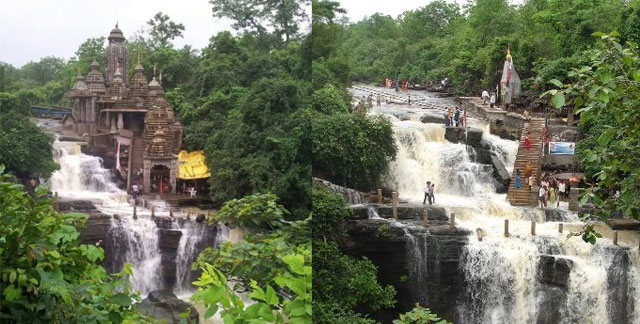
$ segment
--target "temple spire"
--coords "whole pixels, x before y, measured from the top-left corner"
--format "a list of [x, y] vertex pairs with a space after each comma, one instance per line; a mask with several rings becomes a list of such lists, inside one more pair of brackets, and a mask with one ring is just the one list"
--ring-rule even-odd
[[510, 53], [510, 45], [507, 46], [507, 51], [506, 60], [511, 61], [512, 59], [512, 57]]

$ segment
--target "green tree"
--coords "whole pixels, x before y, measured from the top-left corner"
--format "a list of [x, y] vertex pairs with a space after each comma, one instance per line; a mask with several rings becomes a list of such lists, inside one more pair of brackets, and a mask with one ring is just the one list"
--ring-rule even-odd
[[170, 41], [178, 37], [183, 37], [183, 32], [185, 28], [183, 24], [171, 21], [169, 16], [160, 11], [151, 19], [146, 23], [149, 27], [149, 33], [151, 37], [151, 43], [155, 49], [170, 47], [171, 45]]
[[51, 198], [46, 197], [46, 189], [39, 187], [36, 191], [35, 198], [26, 193], [5, 174], [2, 166], [0, 166], [0, 221], [3, 225], [0, 229], [0, 288], [2, 295], [0, 302], [0, 318], [9, 323], [148, 323], [147, 319], [137, 314], [134, 303], [141, 299], [130, 290], [126, 276], [133, 275], [128, 264], [122, 273], [110, 275], [98, 264], [104, 257], [103, 250], [96, 246], [79, 244], [77, 227], [82, 227], [88, 215], [73, 213], [62, 214], [54, 210]]
[[[602, 219], [608, 218], [611, 211], [618, 211], [627, 217], [640, 218], [640, 176], [634, 171], [640, 169], [640, 160], [635, 153], [639, 148], [640, 138], [639, 116], [637, 109], [632, 109], [640, 104], [640, 61], [640, 52], [636, 43], [620, 44], [617, 38], [618, 33], [596, 33], [600, 40], [595, 48], [586, 53], [590, 63], [568, 72], [571, 83], [564, 84], [557, 80], [550, 80], [554, 85], [561, 88], [549, 90], [545, 95], [550, 95], [552, 104], [556, 107], [572, 106], [580, 116], [580, 128], [586, 138], [580, 142], [576, 150], [582, 167], [585, 171], [586, 181], [589, 186], [582, 198], [582, 202], [590, 201], [597, 207], [592, 213]], [[587, 223], [583, 231], [569, 235], [581, 235], [585, 241], [594, 244], [599, 234], [594, 232], [593, 224]]]
[[341, 185], [368, 191], [381, 185], [381, 179], [388, 169], [390, 162], [394, 159], [397, 150], [390, 122], [380, 117], [371, 119], [363, 118], [351, 113], [337, 113], [329, 115], [316, 114], [313, 118], [313, 169], [314, 175], [330, 180]]
[[284, 41], [288, 44], [290, 40], [298, 31], [300, 21], [306, 18], [304, 7], [308, 2], [308, 0], [299, 1], [291, 0], [244, 0], [240, 1], [220, 0], [210, 0], [212, 7], [214, 17], [221, 18], [228, 18], [234, 21], [233, 28], [237, 30], [253, 30], [257, 32], [261, 35], [265, 35], [268, 28], [272, 28], [277, 36], [284, 37]]
[[[261, 195], [251, 195], [227, 202], [211, 222], [221, 222], [233, 226], [240, 226], [248, 231], [244, 240], [236, 243], [228, 242], [215, 249], [209, 248], [202, 252], [193, 268], [201, 268], [203, 273], [199, 280], [193, 283], [200, 288], [191, 298], [196, 301], [202, 301], [207, 309], [205, 317], [212, 317], [220, 308], [222, 318], [233, 323], [251, 323], [258, 322], [283, 323], [286, 317], [289, 323], [311, 323], [312, 282], [310, 233], [307, 220], [290, 222], [283, 217], [289, 212], [277, 203], [278, 197], [269, 193]], [[249, 295], [256, 303], [246, 308], [236, 293], [250, 290]], [[226, 281], [227, 276], [241, 281], [231, 288]], [[278, 293], [272, 288], [279, 287]]]
[[[58, 164], [54, 162], [51, 147], [53, 140], [52, 136], [45, 133], [26, 117], [15, 112], [11, 111], [0, 114], [0, 153], [0, 164], [6, 166], [7, 170], [13, 173], [20, 178], [25, 178], [35, 176], [47, 178], [51, 175], [51, 173], [59, 168]], [[0, 93], [0, 104], [3, 101]]]
[[327, 324], [342, 321], [346, 323], [371, 323], [364, 314], [383, 308], [393, 307], [395, 303], [395, 289], [391, 286], [380, 285], [377, 280], [377, 268], [372, 262], [365, 258], [356, 258], [345, 255], [340, 251], [339, 242], [346, 240], [345, 222], [352, 212], [343, 196], [328, 191], [322, 188], [313, 188], [313, 211], [314, 217], [312, 221], [314, 259], [313, 257], [314, 283], [313, 307], [316, 311], [314, 322]]

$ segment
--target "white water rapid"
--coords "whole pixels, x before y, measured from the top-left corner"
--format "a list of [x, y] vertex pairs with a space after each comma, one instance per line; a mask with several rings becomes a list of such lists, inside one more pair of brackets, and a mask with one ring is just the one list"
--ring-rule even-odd
[[[165, 272], [163, 258], [175, 259], [175, 273], [176, 281], [174, 290], [181, 295], [189, 295], [193, 290], [189, 283], [194, 279], [191, 272], [191, 264], [197, 257], [197, 253], [207, 246], [213, 246], [223, 239], [226, 231], [217, 230], [214, 238], [209, 236], [206, 224], [198, 224], [193, 221], [178, 221], [177, 219], [186, 216], [179, 212], [174, 212], [175, 220], [169, 217], [169, 207], [162, 201], [149, 202], [155, 209], [156, 221], [151, 216], [151, 210], [138, 206], [136, 212], [138, 218], [133, 220], [133, 205], [127, 201], [127, 193], [118, 188], [109, 170], [103, 168], [101, 158], [83, 154], [79, 143], [55, 141], [53, 147], [55, 159], [60, 165], [60, 169], [51, 176], [49, 183], [52, 192], [58, 192], [60, 199], [83, 200], [90, 200], [102, 214], [118, 216], [112, 218], [107, 240], [102, 244], [109, 253], [108, 271], [120, 271], [125, 262], [133, 264], [133, 277], [131, 281], [134, 287], [144, 297], [151, 291], [165, 288]], [[160, 237], [164, 234], [169, 237], [180, 235], [176, 252], [164, 252]]]
[[[459, 262], [464, 282], [462, 295], [456, 302], [455, 313], [456, 323], [470, 324], [483, 323], [599, 323], [607, 324], [640, 323], [640, 295], [637, 242], [634, 237], [632, 248], [615, 246], [609, 238], [599, 239], [595, 246], [585, 243], [578, 237], [566, 239], [567, 230], [578, 230], [581, 224], [571, 212], [563, 211], [566, 221], [564, 234], [558, 234], [558, 222], [547, 222], [542, 209], [511, 207], [504, 194], [496, 194], [496, 183], [492, 175], [492, 166], [477, 163], [473, 160], [474, 150], [464, 144], [452, 144], [445, 139], [445, 128], [443, 124], [421, 122], [421, 118], [431, 113], [418, 107], [401, 104], [384, 105], [372, 108], [371, 115], [381, 115], [391, 121], [398, 150], [397, 159], [392, 162], [386, 182], [388, 187], [398, 190], [400, 200], [415, 204], [422, 204], [425, 181], [435, 182], [435, 205], [446, 209], [447, 215], [455, 212], [457, 226], [470, 231]], [[427, 291], [428, 272], [422, 264], [426, 262], [427, 238], [406, 231], [406, 235], [413, 236], [408, 242], [407, 255], [413, 255], [414, 264], [410, 265], [410, 276], [423, 276], [407, 280]], [[486, 121], [469, 119], [470, 126], [483, 130], [483, 140], [491, 144], [491, 148], [508, 170], [512, 172], [518, 143], [490, 135]], [[551, 285], [541, 283], [540, 269], [545, 261], [552, 262], [551, 269], [568, 264], [568, 279], [554, 287], [555, 281], [563, 281], [554, 277]], [[446, 106], [459, 105], [448, 99], [430, 98], [431, 102]], [[430, 97], [423, 92], [411, 92], [412, 101]], [[503, 236], [505, 218], [510, 220], [510, 237]], [[482, 228], [487, 235], [482, 241], [477, 241], [476, 228]], [[389, 220], [389, 224], [409, 228], [416, 225]], [[536, 236], [530, 235], [531, 221], [537, 221]], [[379, 218], [375, 211], [369, 211], [370, 219]], [[359, 98], [365, 93], [358, 91], [351, 91]]]

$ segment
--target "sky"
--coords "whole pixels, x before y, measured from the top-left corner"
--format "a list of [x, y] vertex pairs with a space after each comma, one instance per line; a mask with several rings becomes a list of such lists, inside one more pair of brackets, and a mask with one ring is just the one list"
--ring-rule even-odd
[[[338, 0], [343, 8], [347, 10], [347, 16], [352, 23], [360, 20], [366, 16], [370, 16], [377, 12], [392, 16], [394, 18], [406, 11], [411, 9], [415, 9], [426, 5], [432, 0]], [[466, 3], [466, 0], [458, 0], [459, 3]]]
[[230, 30], [231, 20], [214, 18], [208, 0], [60, 0], [2, 0], [2, 9], [0, 13], [0, 61], [19, 67], [30, 61], [37, 61], [43, 57], [51, 55], [67, 59], [72, 57], [82, 42], [91, 37], [107, 36], [117, 21], [126, 38], [146, 26], [146, 22], [159, 11], [169, 15], [172, 21], [185, 24], [184, 37], [173, 41], [174, 45], [181, 47], [185, 44], [189, 44], [196, 48], [202, 48], [207, 45], [210, 37], [222, 30]]

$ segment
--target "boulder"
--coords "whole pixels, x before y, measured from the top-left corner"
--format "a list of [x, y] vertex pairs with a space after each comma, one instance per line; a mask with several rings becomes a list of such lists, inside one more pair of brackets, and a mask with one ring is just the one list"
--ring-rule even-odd
[[171, 292], [166, 290], [158, 290], [156, 291], [152, 291], [147, 298], [143, 299], [142, 302], [137, 305], [137, 309], [140, 313], [145, 314], [161, 322], [169, 324], [179, 324], [181, 320], [180, 314], [190, 310], [189, 316], [186, 319], [188, 323], [194, 322], [199, 324], [199, 314], [195, 307], [189, 303], [177, 298], [177, 296]]
[[445, 122], [444, 116], [434, 115], [428, 114], [420, 117], [420, 121], [423, 123], [431, 123], [444, 124]]
[[206, 218], [205, 214], [198, 214], [198, 216], [196, 218], [196, 222], [198, 223], [202, 223]]
[[613, 230], [631, 230], [635, 231], [640, 230], [640, 221], [633, 219], [608, 219], [606, 223]]
[[479, 129], [475, 128], [467, 128], [466, 141], [467, 144], [474, 147], [480, 147], [483, 135], [483, 131]]
[[445, 130], [445, 139], [452, 143], [457, 143], [464, 139], [464, 129], [459, 127], [446, 127]]
[[58, 203], [59, 207], [58, 206], [59, 211], [64, 212], [84, 212], [97, 210], [93, 202], [89, 200], [75, 199], [70, 199], [60, 198]]
[[386, 220], [376, 219], [348, 221], [347, 229], [349, 236], [345, 246], [345, 252], [351, 255], [368, 257], [378, 268], [378, 278], [382, 285], [392, 284], [396, 289], [397, 303], [393, 309], [385, 309], [374, 314], [374, 318], [385, 323], [389, 323], [396, 318], [398, 313], [403, 313], [414, 307], [416, 303], [427, 305], [441, 317], [451, 320], [455, 318], [456, 310], [456, 302], [464, 288], [464, 277], [460, 264], [463, 247], [468, 243], [469, 231], [460, 227], [453, 228], [448, 225], [433, 225], [428, 228], [414, 226], [398, 227]]
[[545, 208], [543, 209], [545, 216], [546, 221], [560, 222], [571, 221], [571, 220], [567, 211], [562, 209], [550, 207], [551, 208]]
[[510, 175], [509, 173], [506, 169], [504, 165], [500, 160], [495, 154], [491, 154], [490, 158], [492, 166], [493, 166], [493, 173], [494, 177], [498, 182], [499, 183], [508, 188], [510, 180]]
[[179, 244], [182, 233], [180, 230], [176, 230], [160, 228], [159, 231], [159, 246], [162, 250], [162, 248], [174, 249], [178, 249]]
[[[428, 219], [431, 221], [449, 221], [445, 208], [433, 205], [424, 205], [402, 204], [397, 207], [398, 220], [421, 220], [425, 209], [428, 213]], [[392, 205], [379, 205], [375, 208], [381, 218], [392, 218]]]
[[537, 275], [538, 281], [542, 283], [563, 287], [567, 287], [570, 272], [573, 266], [573, 261], [569, 259], [557, 256], [549, 255], [541, 255], [538, 260]]

